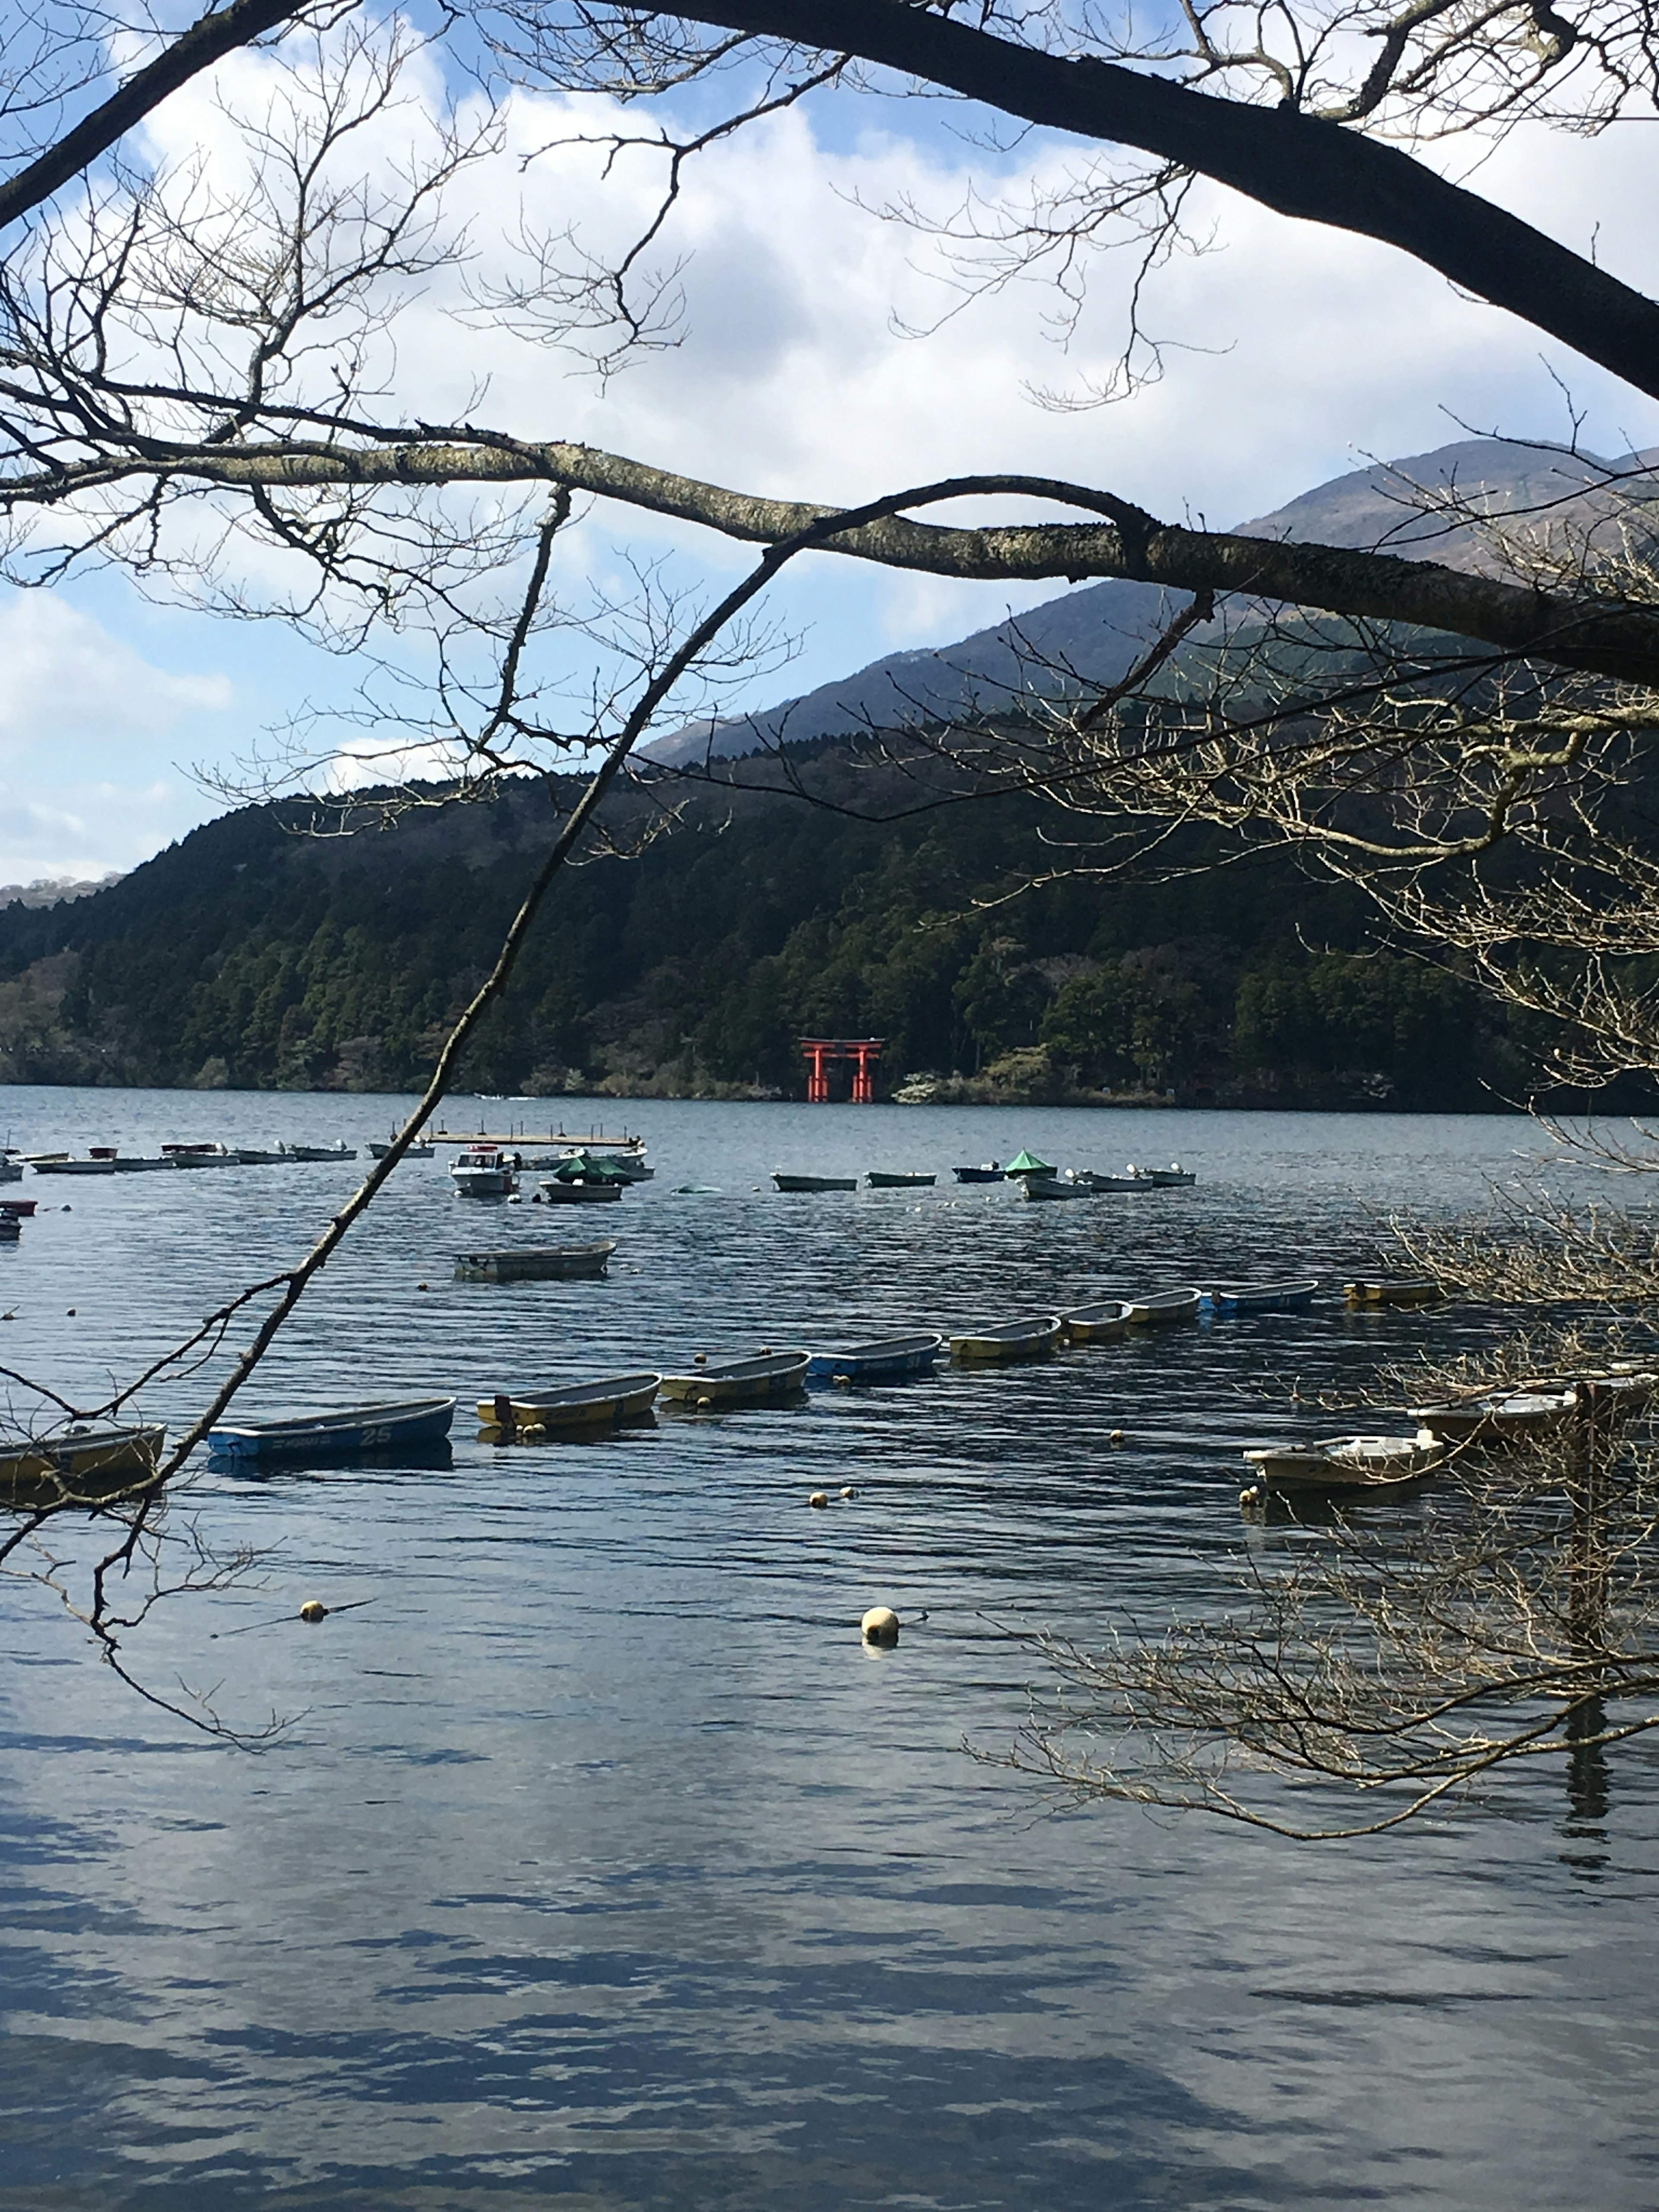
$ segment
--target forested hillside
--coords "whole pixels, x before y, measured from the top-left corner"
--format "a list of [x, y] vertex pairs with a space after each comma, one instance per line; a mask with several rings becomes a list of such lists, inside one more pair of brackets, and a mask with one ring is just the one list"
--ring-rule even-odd
[[[1190, 1103], [1479, 1107], [1524, 1085], [1523, 1055], [1456, 977], [1368, 941], [1361, 902], [1273, 855], [1154, 887], [1078, 878], [988, 906], [1054, 865], [1030, 801], [1001, 799], [875, 824], [774, 795], [701, 796], [678, 825], [627, 857], [598, 857], [567, 873], [466, 1073], [488, 1091], [724, 1097], [803, 1093], [797, 1036], [810, 1032], [885, 1036], [884, 1085], [910, 1096], [1028, 1099], [1153, 1094]], [[0, 1072], [8, 1080], [374, 1090], [412, 1085], [428, 1070], [447, 1022], [484, 973], [551, 823], [546, 787], [526, 785], [489, 804], [433, 807], [350, 838], [307, 837], [277, 808], [246, 809], [205, 827], [106, 890], [42, 912], [13, 905], [0, 915]], [[618, 843], [631, 848], [644, 810], [635, 799], [612, 818]]]

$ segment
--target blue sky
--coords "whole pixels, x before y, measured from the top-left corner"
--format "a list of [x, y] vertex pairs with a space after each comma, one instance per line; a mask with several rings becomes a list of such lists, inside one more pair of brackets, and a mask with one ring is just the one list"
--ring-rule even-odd
[[[1128, 263], [1103, 257], [1082, 327], [1067, 351], [1045, 334], [1043, 285], [1018, 282], [973, 303], [925, 337], [901, 336], [894, 323], [932, 324], [953, 296], [934, 246], [855, 204], [908, 196], [945, 215], [988, 166], [932, 103], [842, 100], [776, 118], [705, 158], [692, 173], [669, 248], [685, 256], [686, 336], [600, 388], [558, 355], [499, 330], [459, 329], [441, 286], [416, 307], [399, 335], [398, 397], [413, 412], [440, 419], [481, 373], [491, 384], [474, 417], [529, 434], [571, 436], [748, 489], [847, 501], [957, 471], [1017, 469], [1063, 475], [1115, 489], [1163, 515], [1235, 525], [1369, 459], [1425, 451], [1475, 429], [1559, 438], [1568, 427], [1559, 375], [1584, 412], [1583, 442], [1605, 453], [1659, 443], [1659, 409], [1384, 248], [1271, 216], [1215, 189], [1199, 196], [1212, 250], [1176, 261], [1154, 282], [1150, 319], [1172, 342], [1162, 380], [1109, 408], [1060, 415], [1033, 404], [1032, 385], [1079, 388], [1115, 354]], [[109, 571], [53, 594], [0, 593], [0, 880], [131, 867], [225, 803], [192, 779], [197, 764], [226, 774], [306, 702], [345, 698], [355, 673], [275, 624], [231, 622], [147, 599]], [[757, 678], [728, 703], [767, 704], [899, 647], [942, 642], [1051, 594], [873, 573], [821, 556], [796, 568], [773, 604], [799, 648], [788, 669]], [[1471, 181], [1489, 194], [1652, 292], [1659, 288], [1650, 137], [1639, 131], [1585, 143], [1531, 129], [1492, 155]], [[524, 100], [507, 156], [466, 185], [469, 212], [486, 264], [525, 207], [539, 219], [611, 227], [647, 203], [642, 173], [599, 191], [587, 164], [555, 158], [525, 169], [511, 155], [568, 126], [569, 109]], [[611, 509], [585, 520], [562, 553], [569, 589], [623, 585], [629, 558], [666, 559], [681, 581], [730, 580], [746, 556]], [[163, 112], [143, 150], [173, 155], [224, 129], [202, 86]], [[1036, 133], [999, 164], [1004, 184], [1079, 159], [1081, 150]], [[257, 64], [245, 58], [221, 74], [233, 93], [257, 91]]]

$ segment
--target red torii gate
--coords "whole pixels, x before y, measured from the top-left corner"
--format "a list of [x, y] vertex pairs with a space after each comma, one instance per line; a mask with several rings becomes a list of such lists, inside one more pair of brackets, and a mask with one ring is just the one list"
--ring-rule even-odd
[[847, 1040], [803, 1038], [799, 1043], [809, 1064], [807, 1099], [810, 1103], [830, 1102], [829, 1066], [831, 1060], [853, 1062], [852, 1103], [874, 1103], [874, 1072], [884, 1040], [880, 1038]]

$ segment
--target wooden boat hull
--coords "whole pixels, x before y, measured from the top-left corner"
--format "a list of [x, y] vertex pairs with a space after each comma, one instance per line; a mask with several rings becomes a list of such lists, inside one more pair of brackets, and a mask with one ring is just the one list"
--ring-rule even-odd
[[1058, 1316], [1039, 1317], [952, 1334], [949, 1341], [952, 1359], [967, 1364], [998, 1364], [1042, 1357], [1050, 1352], [1060, 1340], [1062, 1324]]
[[1061, 1316], [1062, 1331], [1069, 1343], [1088, 1344], [1111, 1341], [1125, 1335], [1128, 1326], [1128, 1307], [1124, 1302], [1113, 1300], [1080, 1308]]
[[617, 1249], [614, 1240], [593, 1244], [550, 1248], [525, 1248], [459, 1255], [454, 1262], [454, 1279], [495, 1282], [535, 1280], [592, 1279], [605, 1275], [609, 1259]]
[[1202, 1300], [1202, 1291], [1194, 1289], [1151, 1294], [1146, 1298], [1127, 1300], [1127, 1323], [1130, 1328], [1160, 1326], [1197, 1320]]
[[291, 1457], [339, 1456], [438, 1443], [448, 1436], [457, 1401], [453, 1397], [380, 1405], [291, 1419], [225, 1425], [209, 1432], [210, 1452], [219, 1458], [271, 1460]]
[[0, 1447], [0, 1505], [27, 1510], [102, 1502], [137, 1486], [155, 1473], [167, 1434], [163, 1426], [139, 1425], [129, 1427], [94, 1430]]
[[772, 1178], [777, 1189], [785, 1193], [814, 1193], [831, 1191], [855, 1191], [858, 1187], [857, 1177], [834, 1177], [791, 1175], [775, 1170]]
[[1215, 1314], [1228, 1316], [1249, 1312], [1278, 1312], [1304, 1310], [1311, 1305], [1319, 1286], [1316, 1280], [1218, 1289], [1208, 1294], [1208, 1302]]
[[913, 1188], [934, 1187], [937, 1181], [937, 1175], [929, 1173], [890, 1173], [872, 1170], [867, 1171], [866, 1180], [869, 1187], [878, 1188]]
[[518, 1434], [551, 1434], [614, 1426], [648, 1413], [656, 1396], [661, 1378], [653, 1372], [606, 1378], [544, 1393], [504, 1394], [477, 1401], [477, 1417], [483, 1426]]
[[1346, 1285], [1344, 1295], [1347, 1304], [1359, 1308], [1409, 1307], [1439, 1302], [1445, 1294], [1439, 1282], [1431, 1278], [1358, 1280]]
[[689, 1374], [660, 1377], [660, 1392], [664, 1399], [694, 1409], [707, 1410], [775, 1401], [800, 1393], [811, 1359], [805, 1351], [709, 1363]]
[[937, 1332], [849, 1346], [841, 1351], [814, 1355], [808, 1363], [807, 1379], [818, 1382], [878, 1382], [929, 1373], [945, 1349], [945, 1338]]

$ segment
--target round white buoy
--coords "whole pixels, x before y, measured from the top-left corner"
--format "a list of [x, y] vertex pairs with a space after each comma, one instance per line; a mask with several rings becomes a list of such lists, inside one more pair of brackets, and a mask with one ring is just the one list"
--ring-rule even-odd
[[694, 1355], [694, 1364], [702, 1365], [707, 1364], [708, 1353], [701, 1352]]
[[329, 1608], [319, 1600], [309, 1599], [303, 1602], [300, 1609], [299, 1617], [308, 1624], [315, 1625], [328, 1617]]
[[1110, 1443], [1115, 1446], [1123, 1444], [1124, 1439], [1124, 1432], [1120, 1429], [1115, 1429], [1110, 1432], [1109, 1440]]
[[812, 1509], [826, 1509], [830, 1501], [827, 1492], [821, 1491], [816, 1491], [809, 1495], [808, 1503]]
[[855, 1486], [848, 1485], [842, 1487], [840, 1494], [843, 1500], [851, 1500], [856, 1498], [858, 1494]]
[[863, 1615], [860, 1625], [862, 1636], [866, 1642], [883, 1645], [894, 1645], [898, 1638], [900, 1626], [899, 1616], [890, 1608], [884, 1606], [871, 1608]]

